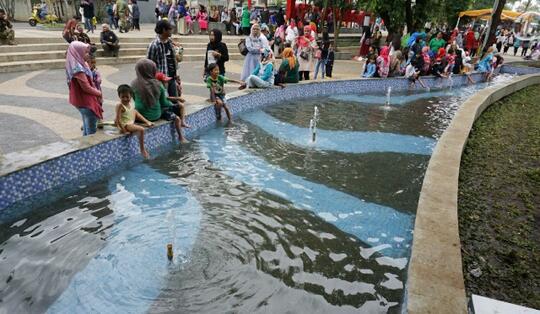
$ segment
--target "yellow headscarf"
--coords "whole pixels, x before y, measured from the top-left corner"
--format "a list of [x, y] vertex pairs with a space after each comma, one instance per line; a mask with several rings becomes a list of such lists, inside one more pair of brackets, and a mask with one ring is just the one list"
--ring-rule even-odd
[[285, 48], [282, 53], [282, 55], [283, 59], [287, 59], [289, 63], [289, 66], [291, 70], [294, 69], [296, 61], [294, 55], [292, 48]]

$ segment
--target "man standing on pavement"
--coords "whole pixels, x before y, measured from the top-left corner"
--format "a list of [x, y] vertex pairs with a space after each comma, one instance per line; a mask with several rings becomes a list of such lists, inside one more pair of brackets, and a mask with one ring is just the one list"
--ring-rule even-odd
[[155, 31], [157, 36], [149, 46], [147, 53], [147, 58], [151, 60], [156, 64], [158, 71], [167, 75], [172, 80], [169, 80], [167, 88], [169, 96], [174, 97], [178, 96], [176, 84], [177, 72], [177, 64], [175, 54], [175, 48], [171, 39], [172, 33], [172, 27], [169, 22], [165, 20], [161, 20], [156, 23]]
[[16, 43], [14, 39], [14, 30], [11, 28], [13, 27], [11, 23], [8, 19], [6, 15], [5, 10], [0, 8], [0, 45], [4, 43], [4, 40], [9, 45], [16, 45]]

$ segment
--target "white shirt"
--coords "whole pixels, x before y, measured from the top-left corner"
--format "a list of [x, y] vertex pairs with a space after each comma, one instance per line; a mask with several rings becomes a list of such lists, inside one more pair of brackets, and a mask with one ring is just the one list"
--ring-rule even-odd
[[406, 67], [405, 76], [407, 78], [412, 77], [415, 73], [416, 72], [416, 68], [411, 64], [410, 64]]
[[230, 17], [228, 13], [224, 11], [221, 14], [221, 21], [224, 22], [230, 22]]
[[297, 37], [296, 33], [292, 27], [288, 26], [285, 33], [286, 33], [285, 40], [292, 43], [296, 38]]

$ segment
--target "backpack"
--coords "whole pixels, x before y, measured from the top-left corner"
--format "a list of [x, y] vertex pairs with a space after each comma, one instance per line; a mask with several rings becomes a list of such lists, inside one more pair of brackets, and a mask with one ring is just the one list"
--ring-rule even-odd
[[246, 56], [248, 54], [248, 50], [245, 43], [245, 39], [241, 39], [239, 43], [238, 44], [238, 48], [241, 55]]
[[112, 7], [112, 5], [108, 5], [107, 7], [107, 11], [106, 11], [108, 15], [114, 15], [113, 5]]

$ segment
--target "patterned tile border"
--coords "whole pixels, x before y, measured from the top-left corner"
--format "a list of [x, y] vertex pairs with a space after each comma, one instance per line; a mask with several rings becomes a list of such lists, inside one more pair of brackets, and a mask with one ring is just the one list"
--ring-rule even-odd
[[[3, 210], [23, 200], [47, 191], [60, 188], [64, 185], [76, 182], [77, 178], [91, 175], [98, 171], [130, 159], [140, 158], [137, 141], [134, 136], [106, 136], [102, 134], [78, 139], [72, 149], [63, 152], [57, 155], [41, 156], [36, 156], [35, 160], [21, 166], [6, 169], [5, 165], [0, 164], [0, 218]], [[409, 82], [403, 78], [382, 79], [335, 80], [324, 82], [308, 82], [301, 84], [290, 85], [283, 89], [278, 88], [265, 90], [235, 92], [228, 95], [228, 104], [234, 114], [291, 99], [306, 97], [313, 97], [333, 94], [354, 93], [363, 93], [377, 91], [385, 91], [389, 86], [395, 91], [406, 90]], [[172, 124], [162, 123], [146, 131], [146, 142], [149, 149], [154, 150], [160, 147], [176, 142], [176, 138]], [[186, 130], [186, 136], [191, 139], [196, 132], [207, 127], [216, 121], [212, 107], [208, 106], [187, 116], [187, 121], [193, 127]], [[522, 73], [530, 68], [503, 66], [501, 72]], [[434, 88], [440, 85], [442, 80], [431, 77], [422, 78], [427, 85]], [[453, 78], [453, 87], [467, 84], [465, 75], [458, 75]], [[473, 74], [475, 81], [480, 81], [481, 74]]]

